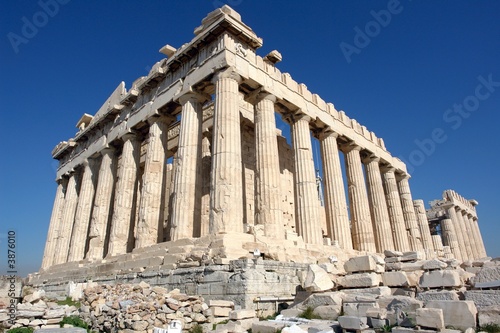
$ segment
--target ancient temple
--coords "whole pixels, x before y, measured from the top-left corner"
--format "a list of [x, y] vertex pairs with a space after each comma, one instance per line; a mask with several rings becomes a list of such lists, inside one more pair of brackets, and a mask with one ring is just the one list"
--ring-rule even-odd
[[[268, 253], [273, 259], [296, 262], [328, 254], [332, 251], [381, 253], [385, 250], [420, 251], [431, 257], [448, 245], [455, 257], [462, 260], [478, 258], [485, 254], [473, 203], [449, 191], [439, 208], [447, 217], [441, 221], [443, 242], [434, 239], [422, 200], [413, 200], [405, 164], [387, 151], [384, 141], [367, 128], [345, 114], [278, 69], [281, 54], [276, 50], [261, 58], [256, 52], [263, 42], [232, 8], [225, 6], [210, 13], [195, 30], [193, 39], [179, 48], [166, 45], [160, 51], [166, 57], [154, 65], [147, 76], [138, 78], [128, 90], [122, 82], [94, 115], [84, 114], [77, 124], [78, 131], [74, 137], [57, 145], [51, 155], [60, 162], [56, 177], [57, 189], [42, 265], [42, 272], [91, 264], [127, 260], [148, 250], [163, 251], [162, 262], [148, 265], [175, 265], [176, 261], [166, 262], [166, 254], [175, 255], [171, 247], [190, 244], [191, 250], [202, 247], [195, 239], [204, 240], [206, 249], [199, 258], [239, 259], [253, 249]], [[313, 155], [312, 138], [319, 140], [323, 173], [324, 205], [320, 201]], [[276, 125], [276, 115], [291, 126], [291, 144]], [[341, 166], [340, 154], [344, 154], [345, 166]], [[213, 251], [219, 247], [225, 247], [225, 251]]]

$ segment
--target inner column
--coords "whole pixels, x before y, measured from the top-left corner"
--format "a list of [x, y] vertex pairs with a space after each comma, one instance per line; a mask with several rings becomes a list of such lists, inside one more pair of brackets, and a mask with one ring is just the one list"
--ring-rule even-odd
[[[454, 205], [450, 204], [450, 206], [446, 209], [448, 218], [450, 219], [453, 224], [453, 231], [455, 234], [455, 238], [457, 242], [458, 249], [454, 251], [452, 250], [453, 254], [454, 254], [456, 259], [463, 261], [469, 260], [467, 254], [464, 244], [463, 237], [458, 219], [455, 209]], [[449, 245], [448, 243], [444, 245]]]
[[419, 251], [423, 250], [420, 232], [418, 225], [414, 208], [413, 201], [410, 189], [409, 182], [409, 175], [406, 174], [398, 178], [400, 179], [397, 182], [405, 223], [408, 234], [410, 247], [412, 251]]

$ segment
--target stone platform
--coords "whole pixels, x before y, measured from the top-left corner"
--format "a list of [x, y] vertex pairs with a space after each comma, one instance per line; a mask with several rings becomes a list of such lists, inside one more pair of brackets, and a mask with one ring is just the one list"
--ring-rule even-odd
[[361, 254], [357, 250], [346, 251], [334, 246], [305, 244], [300, 237], [290, 234], [287, 240], [279, 242], [271, 238], [251, 234], [235, 233], [165, 242], [148, 247], [137, 249], [127, 254], [109, 257], [95, 261], [84, 260], [57, 265], [30, 276], [28, 283], [36, 288], [43, 288], [49, 296], [56, 297], [68, 294], [68, 283], [81, 283], [92, 281], [101, 284], [131, 283], [146, 282], [153, 286], [164, 286], [170, 290], [176, 288], [189, 295], [200, 295], [207, 299], [220, 299], [231, 300], [243, 308], [255, 308], [254, 301], [256, 297], [267, 298], [269, 304], [259, 304], [260, 307], [275, 306], [275, 299], [289, 299], [295, 295], [297, 286], [302, 282], [309, 264], [336, 261], [341, 264], [349, 258]]

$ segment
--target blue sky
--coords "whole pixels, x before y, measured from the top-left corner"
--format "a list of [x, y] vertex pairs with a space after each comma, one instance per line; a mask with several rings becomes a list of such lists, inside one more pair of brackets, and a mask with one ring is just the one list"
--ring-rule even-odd
[[[265, 1], [234, 0], [226, 2], [241, 14], [243, 19], [265, 42], [258, 52], [262, 57], [275, 48], [282, 53], [283, 61], [277, 65], [282, 72], [289, 72], [296, 81], [305, 83], [309, 89], [382, 137], [389, 152], [408, 161], [412, 175], [411, 184], [414, 199], [420, 198], [427, 202], [441, 197], [442, 191], [451, 188], [466, 197], [478, 200], [479, 221], [489, 256], [500, 256], [500, 225], [497, 210], [500, 202], [499, 151], [500, 142], [497, 129], [500, 118], [500, 2], [494, 1], [291, 1]], [[2, 162], [0, 166], [0, 246], [5, 249], [7, 231], [13, 229], [17, 236], [17, 269], [21, 275], [38, 270], [41, 260], [56, 187], [54, 180], [57, 163], [51, 159], [51, 151], [58, 142], [74, 136], [76, 123], [83, 113], [94, 114], [121, 80], [129, 87], [136, 78], [147, 74], [150, 67], [163, 56], [157, 51], [166, 43], [178, 47], [192, 39], [194, 30], [206, 14], [225, 2], [219, 1], [113, 1], [43, 0], [38, 1], [3, 1], [0, 5], [0, 68], [1, 126], [0, 137]], [[0, 274], [5, 271], [7, 258], [4, 249], [0, 253]]]

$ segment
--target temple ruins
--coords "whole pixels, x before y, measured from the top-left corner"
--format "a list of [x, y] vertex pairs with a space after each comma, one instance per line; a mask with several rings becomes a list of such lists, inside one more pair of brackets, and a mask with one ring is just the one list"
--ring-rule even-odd
[[[85, 113], [78, 122], [76, 136], [58, 144], [51, 153], [59, 162], [56, 178], [57, 188], [41, 270], [30, 279], [35, 286], [76, 279], [111, 280], [155, 275], [157, 283], [167, 275], [183, 274], [183, 280], [166, 282], [187, 292], [221, 297], [232, 292], [227, 289], [214, 290], [215, 281], [209, 286], [189, 280], [182, 269], [234, 265], [251, 265], [245, 258], [264, 258], [264, 266], [283, 277], [305, 268], [303, 264], [345, 259], [360, 253], [382, 253], [386, 250], [421, 252], [427, 259], [444, 256], [466, 261], [486, 256], [475, 209], [476, 202], [449, 191], [426, 212], [423, 200], [413, 200], [406, 165], [387, 151], [383, 139], [329, 103], [277, 67], [282, 55], [276, 50], [261, 58], [256, 52], [264, 43], [232, 8], [225, 6], [205, 16], [191, 41], [177, 48], [167, 45], [159, 51], [166, 57], [154, 65], [148, 75], [138, 78], [128, 90], [122, 81], [94, 116]], [[312, 140], [319, 140], [323, 196], [319, 196]], [[275, 294], [286, 295], [297, 283], [290, 278], [269, 285]], [[287, 134], [277, 129], [276, 115], [291, 127], [291, 142], [287, 143]], [[248, 291], [254, 287], [245, 285], [233, 292]], [[341, 153], [346, 165], [341, 166]]]

